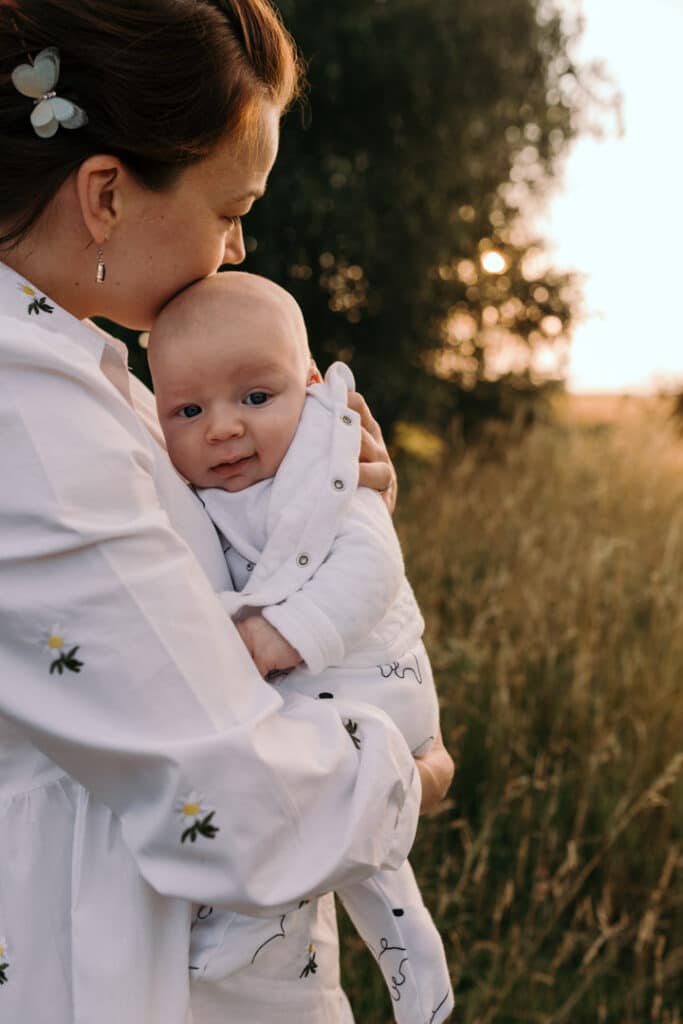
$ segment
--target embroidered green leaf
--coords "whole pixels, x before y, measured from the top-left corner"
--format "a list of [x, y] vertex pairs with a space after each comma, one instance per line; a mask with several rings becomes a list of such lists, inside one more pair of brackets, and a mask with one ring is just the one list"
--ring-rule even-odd
[[357, 734], [358, 728], [358, 724], [350, 719], [345, 722], [345, 727], [351, 738], [357, 750], [361, 748], [361, 739]]
[[216, 811], [212, 811], [202, 819], [198, 819], [182, 833], [181, 843], [185, 843], [188, 839], [194, 844], [199, 836], [209, 839], [214, 839], [220, 829], [211, 823]]
[[42, 312], [50, 314], [54, 311], [54, 307], [48, 303], [46, 297], [36, 297], [30, 304], [28, 308], [29, 315], [34, 314], [38, 315]]
[[83, 666], [83, 662], [75, 657], [80, 647], [76, 646], [67, 652], [61, 654], [50, 666], [50, 675], [56, 671], [61, 675], [66, 670], [71, 671], [78, 674]]

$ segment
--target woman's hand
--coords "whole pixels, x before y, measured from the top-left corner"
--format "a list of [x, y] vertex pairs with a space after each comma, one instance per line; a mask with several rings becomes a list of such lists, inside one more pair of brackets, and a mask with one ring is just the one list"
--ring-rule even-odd
[[455, 768], [454, 762], [444, 745], [440, 731], [432, 746], [426, 754], [415, 759], [420, 776], [422, 785], [421, 813], [436, 811], [445, 799], [453, 779]]
[[348, 405], [361, 416], [361, 441], [359, 485], [374, 489], [380, 493], [390, 513], [393, 514], [397, 498], [397, 477], [383, 438], [379, 425], [372, 415], [366, 402], [360, 393], [353, 391], [348, 394]]

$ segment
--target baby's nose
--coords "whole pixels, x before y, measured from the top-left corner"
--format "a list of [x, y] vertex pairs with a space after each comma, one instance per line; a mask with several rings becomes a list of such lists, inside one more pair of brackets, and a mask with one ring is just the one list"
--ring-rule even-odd
[[242, 436], [244, 432], [244, 426], [240, 417], [234, 415], [224, 414], [212, 418], [207, 433], [207, 439], [211, 442], [219, 442], [234, 437]]

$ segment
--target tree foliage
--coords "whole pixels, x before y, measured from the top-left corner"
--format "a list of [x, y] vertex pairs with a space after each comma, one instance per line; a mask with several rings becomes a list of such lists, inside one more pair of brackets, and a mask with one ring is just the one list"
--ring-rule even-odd
[[440, 428], [460, 414], [470, 420], [515, 408], [513, 398], [539, 384], [533, 354], [567, 336], [579, 297], [573, 278], [542, 265], [542, 245], [528, 235], [521, 215], [552, 178], [590, 103], [584, 86], [592, 71], [575, 67], [570, 55], [575, 28], [569, 26], [552, 3], [528, 0], [350, 0], [320, 4], [319, 0], [281, 0], [279, 8], [307, 63], [309, 85], [306, 103], [289, 114], [283, 127], [280, 155], [266, 195], [244, 225], [250, 252], [246, 268], [273, 278], [292, 291], [304, 309], [314, 353], [324, 365], [337, 356], [347, 360], [385, 429], [402, 417]]
[[[440, 429], [457, 419], [466, 429], [489, 417], [514, 417], [537, 394], [544, 380], [543, 357], [562, 352], [581, 303], [576, 277], [554, 270], [544, 255], [543, 243], [529, 234], [529, 213], [557, 175], [570, 142], [613, 97], [599, 97], [606, 80], [599, 67], [579, 67], [571, 56], [582, 25], [550, 0], [283, 0], [278, 4], [308, 66], [307, 96], [284, 119], [279, 157], [265, 198], [257, 203], [244, 226], [249, 255], [245, 268], [276, 280], [293, 293], [304, 309], [313, 351], [323, 368], [336, 357], [347, 361], [386, 431], [401, 419]], [[133, 334], [121, 331], [131, 350], [134, 369], [146, 377], [145, 361]]]

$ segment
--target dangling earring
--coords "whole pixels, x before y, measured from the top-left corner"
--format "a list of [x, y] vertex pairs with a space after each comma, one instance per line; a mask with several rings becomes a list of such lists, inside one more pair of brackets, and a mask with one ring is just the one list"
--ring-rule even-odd
[[103, 284], [106, 277], [106, 266], [105, 266], [103, 249], [99, 246], [97, 249], [97, 259], [96, 280], [97, 284]]

